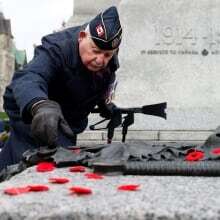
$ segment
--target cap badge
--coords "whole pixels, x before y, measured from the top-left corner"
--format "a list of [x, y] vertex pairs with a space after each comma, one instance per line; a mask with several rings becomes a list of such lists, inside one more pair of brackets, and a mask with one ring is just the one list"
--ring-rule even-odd
[[96, 31], [99, 37], [102, 37], [105, 33], [103, 28], [101, 24], [96, 27]]

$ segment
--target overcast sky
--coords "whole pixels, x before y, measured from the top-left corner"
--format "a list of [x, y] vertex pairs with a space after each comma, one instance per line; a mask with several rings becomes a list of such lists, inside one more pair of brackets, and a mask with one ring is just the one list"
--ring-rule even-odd
[[0, 10], [2, 10], [4, 14], [7, 19], [11, 19], [12, 33], [18, 49], [27, 49], [28, 60], [32, 59], [33, 53], [33, 44], [39, 44], [41, 37], [52, 32], [52, 31], [60, 28], [63, 21], [67, 21], [73, 13], [73, 0], [0, 0]]

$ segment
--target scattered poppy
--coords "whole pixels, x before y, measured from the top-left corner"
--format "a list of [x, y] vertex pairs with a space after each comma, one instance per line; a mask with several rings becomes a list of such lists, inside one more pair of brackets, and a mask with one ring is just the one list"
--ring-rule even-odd
[[49, 189], [49, 187], [44, 185], [28, 185], [29, 189], [29, 191], [39, 192], [40, 191], [48, 191]]
[[38, 164], [36, 168], [37, 172], [44, 172], [53, 171], [55, 167], [55, 164], [51, 162], [42, 162]]
[[69, 171], [72, 172], [85, 172], [86, 167], [82, 166], [73, 166], [69, 168]]
[[75, 187], [71, 187], [69, 190], [73, 193], [80, 195], [92, 194], [92, 190], [89, 188], [82, 187], [78, 186], [73, 186]]
[[69, 147], [67, 148], [73, 152], [73, 153], [78, 154], [81, 152], [81, 148], [76, 146], [71, 146], [73, 147]]
[[139, 186], [141, 185], [133, 184], [129, 184], [131, 185], [122, 185], [118, 187], [118, 190], [129, 191], [135, 191], [139, 190]]
[[17, 187], [5, 189], [4, 192], [5, 194], [14, 195], [18, 195], [24, 193], [33, 192], [48, 191], [49, 189], [49, 187], [42, 185], [27, 185], [29, 186], [21, 187]]
[[76, 154], [80, 154], [81, 150], [80, 148], [75, 148], [71, 150], [73, 151], [72, 152]]
[[186, 155], [185, 160], [190, 161], [197, 161], [201, 160], [204, 156], [204, 152], [195, 150], [196, 151], [191, 152]]
[[29, 186], [25, 186], [27, 187], [18, 187], [8, 188], [4, 190], [4, 193], [10, 195], [19, 195], [20, 194], [29, 192], [30, 190]]
[[89, 179], [102, 179], [105, 178], [101, 175], [94, 173], [86, 173], [85, 176]]
[[69, 179], [65, 178], [49, 178], [49, 182], [52, 183], [63, 184], [69, 182]]
[[216, 148], [215, 148], [210, 152], [213, 154], [220, 155], [220, 147]]

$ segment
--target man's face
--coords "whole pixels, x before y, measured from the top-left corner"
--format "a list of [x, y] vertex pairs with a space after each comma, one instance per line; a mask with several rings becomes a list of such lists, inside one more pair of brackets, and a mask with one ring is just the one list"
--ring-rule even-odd
[[79, 44], [79, 52], [82, 62], [87, 69], [91, 71], [96, 72], [102, 69], [107, 66], [108, 63], [114, 54], [115, 52], [115, 50], [102, 50], [97, 47], [87, 32], [81, 31], [83, 32], [80, 32], [78, 40]]

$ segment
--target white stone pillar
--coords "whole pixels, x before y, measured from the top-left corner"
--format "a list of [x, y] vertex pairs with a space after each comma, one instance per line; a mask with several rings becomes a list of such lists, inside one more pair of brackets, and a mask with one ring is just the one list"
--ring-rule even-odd
[[120, 59], [121, 67], [118, 73], [119, 81], [117, 93], [117, 103], [123, 106], [134, 106], [167, 101], [168, 105], [167, 113], [168, 117], [167, 121], [155, 117], [139, 115], [135, 117], [136, 122], [133, 129], [178, 130], [207, 130], [216, 128], [220, 123], [220, 21], [220, 1], [216, 0], [168, 0], [164, 1], [158, 0], [140, 0], [136, 1], [130, 0], [123, 0], [120, 5], [120, 12], [121, 22], [123, 26], [123, 38], [120, 53]]
[[74, 5], [73, 15], [69, 20], [67, 26], [73, 26], [80, 25], [84, 23], [89, 21], [91, 19], [97, 14], [108, 7], [112, 6], [113, 5], [117, 6], [120, 2], [122, 0], [98, 0], [94, 1], [88, 0], [84, 0], [78, 1], [80, 0], [75, 0], [73, 5]]

